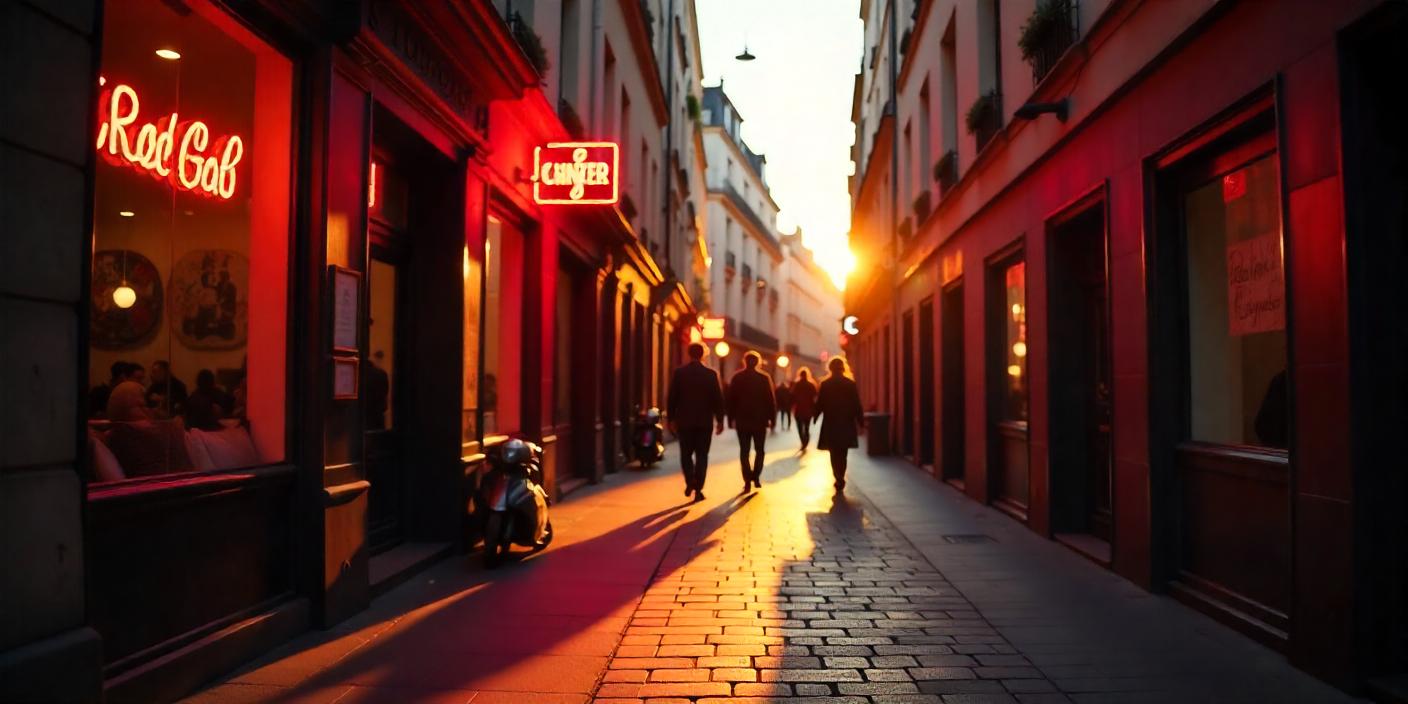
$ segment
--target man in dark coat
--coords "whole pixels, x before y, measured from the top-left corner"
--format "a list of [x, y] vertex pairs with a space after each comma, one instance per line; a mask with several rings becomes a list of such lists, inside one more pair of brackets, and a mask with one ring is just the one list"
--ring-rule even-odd
[[686, 485], [685, 496], [693, 494], [695, 502], [704, 500], [702, 489], [706, 479], [711, 438], [710, 431], [712, 424], [715, 435], [723, 432], [724, 400], [718, 373], [703, 364], [705, 349], [703, 344], [693, 343], [688, 347], [689, 362], [674, 371], [667, 393], [666, 412], [671, 430], [679, 440], [681, 455], [681, 465]]
[[786, 429], [790, 427], [791, 422], [792, 402], [791, 393], [788, 385], [784, 381], [777, 384], [775, 391], [775, 398], [780, 416], [781, 427], [779, 429]]
[[[734, 374], [729, 383], [727, 402], [730, 424], [736, 429], [740, 445], [740, 460], [745, 493], [752, 487], [761, 487], [760, 477], [765, 457], [765, 440], [769, 429], [774, 426], [777, 409], [772, 382], [768, 376], [757, 369], [761, 359], [759, 353], [750, 351], [744, 357], [745, 368]], [[750, 446], [756, 451], [756, 457], [750, 463]]]

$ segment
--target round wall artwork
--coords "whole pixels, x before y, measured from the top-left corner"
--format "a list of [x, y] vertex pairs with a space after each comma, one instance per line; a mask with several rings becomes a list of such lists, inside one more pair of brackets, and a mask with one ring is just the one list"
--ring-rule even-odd
[[[153, 335], [160, 320], [164, 301], [161, 278], [155, 265], [143, 255], [131, 250], [100, 250], [94, 253], [92, 265], [90, 332], [91, 344], [98, 349], [117, 350], [132, 348], [145, 342]], [[136, 295], [132, 301], [124, 290], [115, 298], [114, 293], [126, 285]], [[129, 304], [123, 307], [120, 302]]]
[[228, 350], [243, 347], [247, 340], [248, 286], [248, 260], [241, 253], [225, 250], [194, 250], [184, 255], [174, 266], [169, 285], [169, 317], [172, 334], [187, 348], [201, 350]]

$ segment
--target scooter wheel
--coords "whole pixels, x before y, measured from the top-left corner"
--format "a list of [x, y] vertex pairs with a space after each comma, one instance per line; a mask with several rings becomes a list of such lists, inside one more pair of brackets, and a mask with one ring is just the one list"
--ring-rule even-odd
[[550, 519], [545, 526], [545, 532], [542, 539], [534, 548], [534, 552], [541, 551], [550, 545], [554, 536], [552, 525]]

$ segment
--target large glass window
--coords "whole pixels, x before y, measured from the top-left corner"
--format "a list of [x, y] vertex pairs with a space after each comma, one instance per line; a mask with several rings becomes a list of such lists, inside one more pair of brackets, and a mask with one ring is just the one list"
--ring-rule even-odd
[[89, 352], [89, 435], [93, 482], [115, 482], [147, 476], [262, 465], [284, 459], [284, 358], [286, 351], [290, 173], [291, 63], [206, 1], [124, 0], [104, 12], [97, 149]]
[[522, 238], [518, 231], [498, 217], [491, 215], [488, 221], [485, 250], [484, 371], [481, 393], [483, 416], [483, 431], [485, 436], [512, 434], [520, 429], [521, 417], [518, 386], [521, 366], [521, 336], [523, 320]]
[[288, 238], [290, 190], [291, 63], [206, 1], [127, 0], [111, 5], [104, 15], [98, 123], [91, 294], [89, 427], [92, 481], [105, 482], [192, 471], [234, 469], [284, 459]]
[[1020, 260], [1001, 266], [1004, 304], [1002, 308], [1005, 370], [1004, 402], [1002, 412], [1004, 420], [1028, 421], [1027, 328], [1026, 324], [1025, 279], [1025, 262]]
[[1282, 242], [1277, 157], [1272, 153], [1187, 191], [1182, 205], [1186, 230], [1191, 420], [1191, 439], [1205, 442], [1286, 448], [1288, 423], [1286, 377], [1285, 290], [1282, 263]]

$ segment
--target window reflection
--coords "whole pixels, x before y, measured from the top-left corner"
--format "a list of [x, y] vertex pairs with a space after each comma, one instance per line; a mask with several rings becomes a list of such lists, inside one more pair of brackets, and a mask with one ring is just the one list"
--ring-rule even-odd
[[1018, 261], [1003, 268], [1004, 296], [1004, 308], [1006, 401], [1004, 412], [1005, 420], [1028, 421], [1027, 366], [1027, 338], [1025, 290], [1025, 261]]

